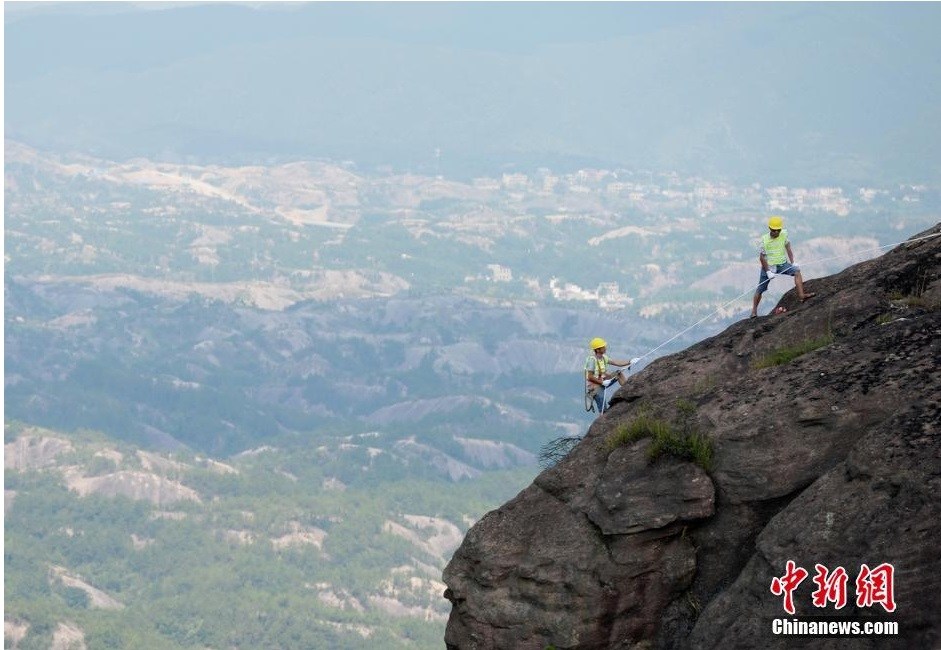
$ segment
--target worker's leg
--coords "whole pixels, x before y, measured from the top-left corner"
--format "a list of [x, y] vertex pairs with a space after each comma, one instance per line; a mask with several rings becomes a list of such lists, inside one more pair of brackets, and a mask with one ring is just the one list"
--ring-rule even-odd
[[815, 292], [808, 293], [804, 291], [802, 276], [799, 270], [795, 275], [795, 285], [797, 289], [799, 298], [802, 302], [817, 295]]
[[802, 302], [816, 295], [815, 293], [806, 293], [803, 286], [803, 281], [801, 271], [799, 266], [788, 263], [780, 266], [780, 272], [793, 276], [799, 299]]
[[756, 317], [758, 308], [760, 302], [762, 297], [761, 293], [756, 292], [753, 297], [753, 304], [751, 313], [751, 317]]
[[758, 286], [757, 286], [756, 291], [753, 297], [753, 304], [751, 314], [751, 318], [756, 318], [758, 307], [762, 297], [762, 294], [767, 290], [770, 279], [763, 268], [760, 273]]

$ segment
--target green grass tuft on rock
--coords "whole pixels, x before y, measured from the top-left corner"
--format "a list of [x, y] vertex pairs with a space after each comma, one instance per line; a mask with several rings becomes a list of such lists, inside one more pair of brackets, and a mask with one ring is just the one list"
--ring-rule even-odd
[[753, 363], [753, 367], [757, 369], [761, 369], [786, 364], [798, 357], [826, 346], [832, 343], [834, 339], [833, 334], [828, 334], [821, 337], [813, 339], [808, 339], [797, 344], [776, 349], [764, 356], [759, 358]]
[[647, 408], [642, 409], [640, 414], [630, 422], [619, 426], [607, 441], [607, 447], [610, 452], [622, 445], [628, 444], [649, 436], [652, 440], [646, 454], [651, 462], [666, 453], [675, 457], [693, 462], [708, 471], [712, 468], [713, 449], [711, 441], [705, 436], [692, 429], [691, 418], [695, 404], [680, 399], [676, 404], [680, 415], [680, 421], [676, 424], [652, 415]]

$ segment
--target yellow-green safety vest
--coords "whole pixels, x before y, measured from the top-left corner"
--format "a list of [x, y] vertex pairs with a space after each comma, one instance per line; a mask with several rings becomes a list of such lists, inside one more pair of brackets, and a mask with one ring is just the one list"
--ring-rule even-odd
[[777, 238], [773, 238], [767, 233], [762, 236], [762, 248], [766, 257], [768, 264], [773, 265], [777, 265], [782, 264], [788, 261], [785, 247], [787, 243], [787, 230], [783, 228]]
[[607, 354], [599, 358], [593, 354], [586, 359], [585, 369], [586, 375], [586, 386], [590, 388], [596, 386], [587, 380], [590, 374], [598, 378], [603, 378], [606, 372], [608, 361]]

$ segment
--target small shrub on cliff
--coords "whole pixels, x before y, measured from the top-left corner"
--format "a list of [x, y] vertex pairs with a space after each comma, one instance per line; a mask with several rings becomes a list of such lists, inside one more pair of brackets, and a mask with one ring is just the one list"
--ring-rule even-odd
[[618, 426], [616, 430], [609, 438], [607, 442], [608, 449], [612, 450], [622, 445], [629, 444], [644, 437], [661, 438], [666, 438], [673, 435], [672, 428], [669, 423], [661, 419], [653, 417], [644, 409], [640, 415], [629, 423]]
[[714, 376], [708, 375], [710, 376], [705, 376], [696, 381], [692, 388], [692, 394], [696, 397], [701, 397], [715, 388], [718, 382]]
[[685, 458], [693, 462], [708, 471], [712, 469], [713, 453], [713, 448], [711, 440], [704, 435], [696, 433], [684, 437], [682, 448], [674, 453], [680, 457]]
[[893, 302], [901, 303], [903, 305], [910, 308], [919, 308], [933, 311], [939, 308], [939, 303], [929, 301], [927, 298], [921, 295], [909, 295], [905, 296], [900, 296], [893, 299]]
[[794, 359], [805, 354], [826, 346], [832, 343], [834, 339], [833, 335], [829, 333], [821, 337], [813, 339], [808, 339], [795, 345], [776, 349], [764, 356], [756, 360], [753, 364], [754, 368], [761, 369], [788, 363]]
[[920, 308], [933, 311], [941, 307], [941, 303], [929, 300], [925, 295], [927, 289], [933, 276], [936, 271], [928, 269], [921, 269], [915, 273], [908, 290], [897, 290], [890, 292], [888, 296], [891, 301], [912, 308]]
[[540, 465], [543, 469], [547, 469], [555, 465], [568, 455], [571, 451], [582, 439], [582, 437], [563, 436], [545, 443], [540, 449], [538, 457]]
[[686, 400], [678, 400], [677, 405], [678, 417], [674, 424], [652, 415], [648, 407], [642, 407], [640, 414], [632, 421], [617, 428], [607, 441], [607, 448], [611, 451], [622, 445], [628, 444], [645, 437], [650, 437], [652, 441], [646, 453], [651, 462], [665, 453], [693, 462], [708, 471], [712, 466], [713, 448], [710, 440], [696, 431], [692, 423], [692, 416], [695, 411], [695, 404]]

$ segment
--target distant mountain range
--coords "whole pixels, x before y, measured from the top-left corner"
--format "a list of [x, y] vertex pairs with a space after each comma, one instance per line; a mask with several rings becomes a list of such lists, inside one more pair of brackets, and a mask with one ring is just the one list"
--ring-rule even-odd
[[[156, 449], [189, 448], [224, 456], [287, 436], [333, 428], [347, 434], [386, 431], [379, 443], [401, 473], [418, 457], [427, 460], [423, 468], [453, 480], [496, 467], [530, 464], [547, 434], [576, 433], [584, 426], [578, 377], [586, 339], [602, 334], [627, 356], [666, 354], [747, 313], [749, 287], [755, 280], [754, 236], [769, 205], [793, 209], [792, 236], [809, 278], [859, 257], [872, 257], [904, 227], [929, 221], [940, 202], [937, 188], [926, 186], [880, 189], [738, 187], [698, 179], [593, 169], [569, 174], [509, 174], [465, 183], [415, 175], [367, 174], [349, 166], [314, 162], [239, 167], [180, 165], [138, 159], [124, 164], [84, 155], [52, 155], [9, 141], [6, 150], [6, 407], [8, 417], [55, 428], [93, 428]], [[765, 309], [788, 285], [777, 283]], [[859, 222], [848, 235], [844, 225], [854, 217]], [[495, 443], [485, 454], [477, 439]]]
[[656, 3], [483, 3], [334, 5], [317, 3], [282, 6], [200, 5], [106, 11], [84, 5], [6, 12], [5, 134], [45, 149], [85, 151], [120, 160], [140, 155], [167, 161], [220, 162], [330, 158], [424, 173], [467, 177], [502, 166], [527, 172], [541, 166], [659, 169], [769, 183], [867, 183], [932, 182], [941, 174], [939, 47], [940, 7], [935, 3], [831, 4], [824, 3], [671, 5]]

